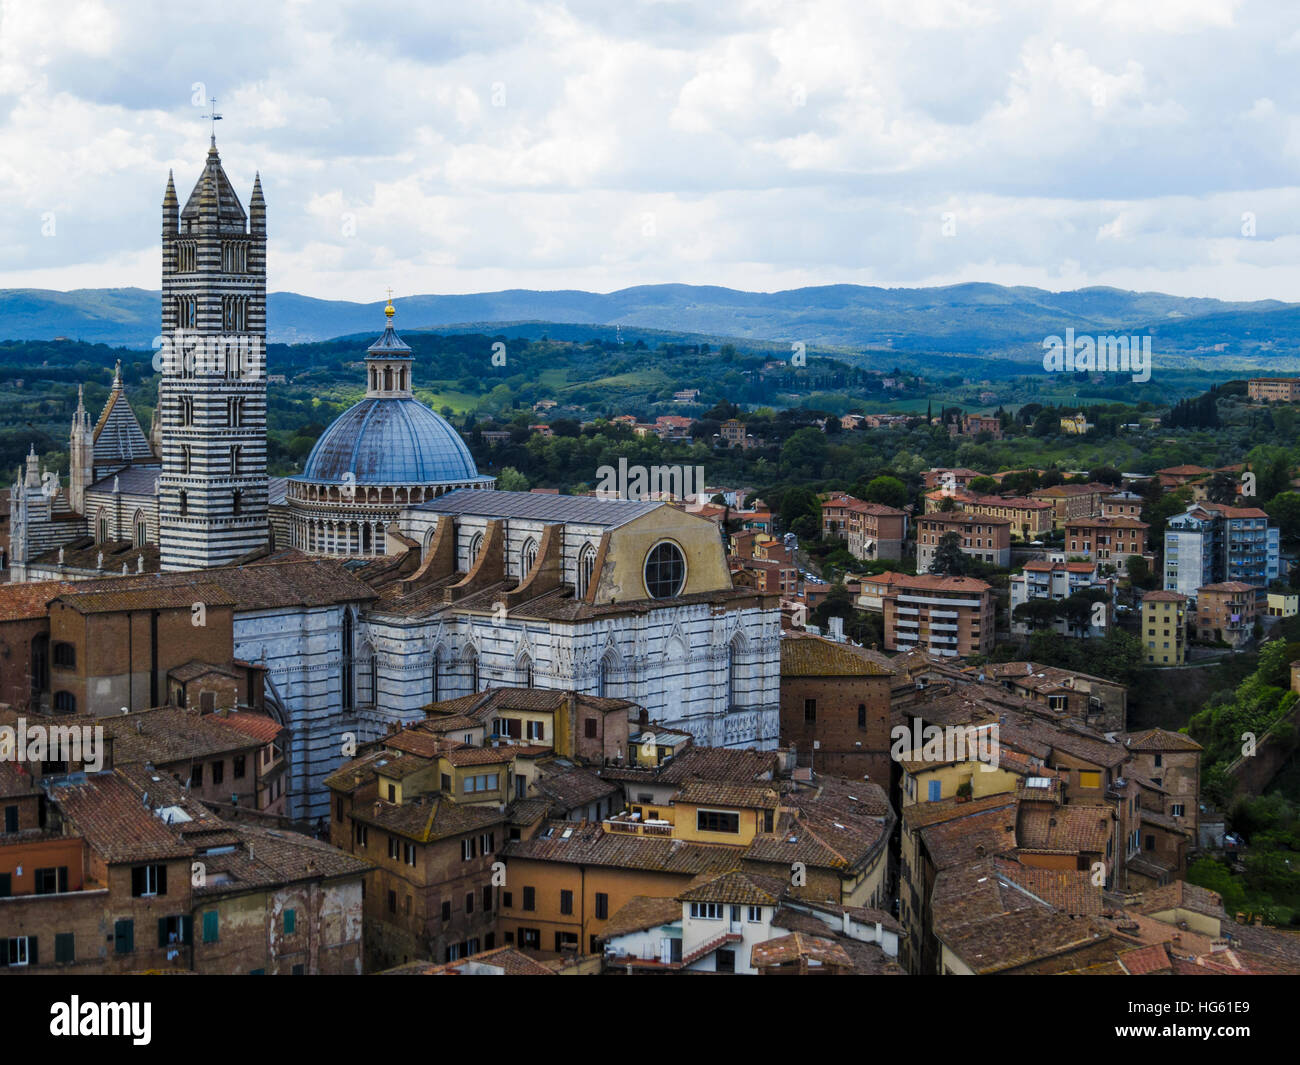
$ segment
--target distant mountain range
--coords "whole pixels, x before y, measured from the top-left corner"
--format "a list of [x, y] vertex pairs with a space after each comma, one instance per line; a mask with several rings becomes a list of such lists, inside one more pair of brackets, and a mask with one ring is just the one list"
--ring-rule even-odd
[[[895, 289], [850, 285], [819, 286], [770, 293], [674, 284], [639, 286], [610, 293], [516, 290], [464, 295], [425, 295], [400, 298], [398, 324], [405, 331], [463, 326], [478, 332], [513, 324], [516, 332], [541, 333], [547, 323], [631, 328], [770, 342], [802, 341], [811, 348], [892, 349], [902, 352], [949, 352], [1026, 361], [1041, 358], [1043, 339], [1072, 327], [1076, 334], [1152, 333], [1155, 350], [1186, 358], [1194, 356], [1281, 369], [1300, 358], [1300, 305], [1272, 301], [1235, 302], [1098, 288], [1061, 292], [977, 283], [935, 288]], [[67, 338], [147, 349], [158, 329], [159, 292], [131, 288], [58, 291], [34, 289], [0, 289], [0, 341]], [[379, 331], [382, 302], [366, 304], [319, 299], [282, 291], [268, 296], [268, 339], [291, 344]]]

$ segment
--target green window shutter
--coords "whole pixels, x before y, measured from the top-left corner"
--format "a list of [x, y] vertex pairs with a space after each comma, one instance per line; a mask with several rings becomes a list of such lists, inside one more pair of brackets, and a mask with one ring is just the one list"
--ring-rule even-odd
[[73, 933], [56, 933], [55, 938], [55, 962], [68, 963], [75, 961], [75, 938]]
[[191, 945], [193, 941], [193, 924], [191, 915], [183, 915], [181, 918], [181, 927], [182, 931], [181, 940], [184, 945]]
[[216, 910], [206, 911], [203, 915], [203, 943], [212, 943], [218, 941], [219, 927], [219, 915]]
[[294, 934], [296, 925], [296, 911], [293, 909], [286, 909], [284, 912], [284, 934]]
[[115, 952], [119, 954], [130, 953], [134, 952], [134, 931], [132, 919], [118, 919], [115, 923]]

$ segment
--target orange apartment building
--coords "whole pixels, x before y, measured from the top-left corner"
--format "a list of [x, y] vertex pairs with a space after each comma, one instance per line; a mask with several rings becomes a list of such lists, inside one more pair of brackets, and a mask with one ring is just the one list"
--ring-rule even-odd
[[1128, 556], [1148, 557], [1147, 533], [1150, 525], [1132, 517], [1094, 517], [1068, 521], [1065, 526], [1065, 551], [1068, 556], [1077, 555], [1097, 562], [1117, 565], [1121, 573], [1126, 569]]
[[921, 649], [932, 655], [951, 658], [974, 654], [989, 654], [993, 649], [995, 637], [994, 613], [995, 603], [991, 585], [975, 578], [928, 575], [902, 575], [891, 590], [882, 597], [885, 625], [885, 648], [889, 651]]
[[954, 534], [960, 537], [961, 553], [1004, 569], [1010, 565], [1011, 519], [967, 512], [949, 512], [923, 515], [917, 519], [917, 571], [927, 571], [945, 535]]
[[1193, 619], [1198, 639], [1205, 642], [1223, 641], [1233, 647], [1238, 646], [1252, 636], [1257, 612], [1255, 586], [1243, 582], [1227, 581], [1201, 587], [1197, 592], [1195, 615]]

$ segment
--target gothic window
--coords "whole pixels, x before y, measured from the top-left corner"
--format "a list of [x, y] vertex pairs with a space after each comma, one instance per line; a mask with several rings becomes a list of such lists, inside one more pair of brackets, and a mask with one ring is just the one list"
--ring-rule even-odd
[[596, 553], [594, 546], [588, 543], [580, 551], [578, 560], [577, 589], [578, 598], [585, 598], [594, 572]]
[[372, 531], [369, 523], [364, 523], [361, 528], [361, 554], [370, 554], [372, 550]]
[[372, 707], [378, 705], [378, 662], [377, 655], [372, 651], [369, 657], [368, 665], [369, 673], [369, 703]]
[[477, 560], [481, 550], [483, 541], [483, 537], [482, 533], [475, 533], [470, 542], [469, 549], [469, 567], [472, 567]]
[[669, 541], [662, 541], [653, 547], [646, 557], [644, 572], [645, 585], [648, 593], [652, 598], [661, 599], [672, 598], [680, 594], [685, 581], [686, 571], [684, 556], [676, 544]]
[[532, 569], [537, 559], [538, 547], [536, 540], [529, 538], [524, 544], [520, 554], [520, 581], [524, 580]]
[[442, 660], [441, 651], [440, 649], [435, 652], [432, 662], [431, 669], [431, 702], [438, 702], [440, 698]]
[[521, 659], [519, 663], [518, 671], [523, 680], [523, 686], [531, 689], [534, 685], [534, 670], [532, 660], [528, 655], [524, 655]]
[[180, 516], [185, 517], [188, 512], [188, 499], [187, 492], [183, 490], [179, 492], [179, 508]]
[[138, 548], [143, 548], [147, 542], [147, 522], [142, 512], [137, 511], [135, 515], [133, 523], [135, 532], [134, 546]]
[[343, 611], [342, 630], [340, 645], [342, 700], [342, 709], [351, 710], [354, 705], [353, 642], [353, 618], [350, 610], [345, 607]]
[[97, 543], [103, 543], [107, 541], [109, 537], [109, 526], [107, 516], [102, 512], [98, 515], [97, 526], [97, 535], [96, 539]]
[[238, 445], [230, 447], [230, 473], [232, 478], [239, 477], [242, 455], [242, 447]]
[[435, 530], [431, 529], [426, 532], [424, 537], [421, 557], [422, 561], [427, 558], [433, 542]]
[[472, 646], [466, 653], [466, 666], [469, 677], [470, 693], [476, 693], [479, 688], [479, 665], [477, 655]]
[[194, 423], [194, 406], [192, 397], [181, 397], [180, 403], [181, 405], [181, 423], [182, 427], [191, 427]]
[[737, 707], [739, 703], [738, 653], [736, 645], [733, 643], [728, 646], [727, 657], [727, 705], [729, 709]]
[[187, 475], [191, 474], [191, 449], [189, 445], [181, 445], [181, 458], [182, 474]]
[[232, 515], [237, 516], [241, 514], [242, 500], [242, 491], [237, 489], [232, 492]]

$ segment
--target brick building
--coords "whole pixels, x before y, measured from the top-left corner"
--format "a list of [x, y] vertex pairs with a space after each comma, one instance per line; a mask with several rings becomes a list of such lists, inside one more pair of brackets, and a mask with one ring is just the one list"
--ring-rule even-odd
[[791, 631], [782, 638], [781, 744], [797, 749], [800, 764], [810, 766], [817, 772], [857, 779], [867, 777], [887, 786], [890, 770], [890, 690], [894, 674], [882, 661], [885, 657], [854, 646]]

